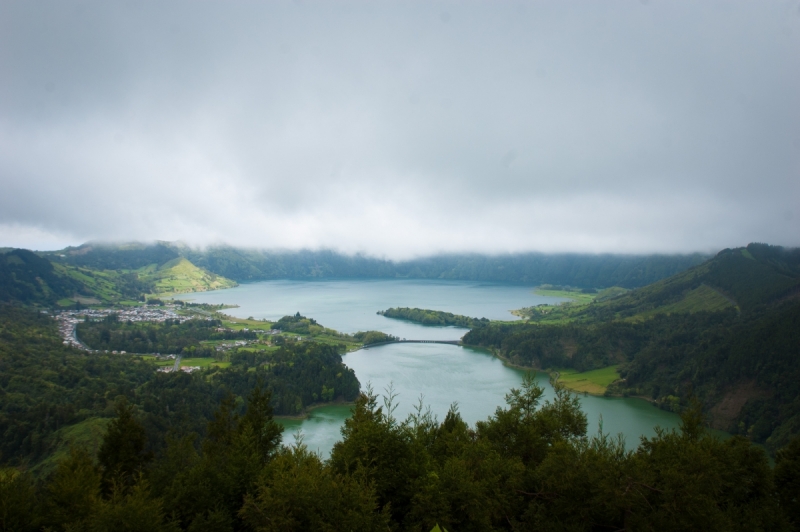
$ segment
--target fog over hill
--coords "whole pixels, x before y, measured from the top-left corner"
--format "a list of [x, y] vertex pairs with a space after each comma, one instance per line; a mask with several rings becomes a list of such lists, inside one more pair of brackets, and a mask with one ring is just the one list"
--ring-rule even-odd
[[364, 278], [409, 278], [493, 281], [532, 284], [546, 283], [589, 288], [619, 286], [630, 288], [642, 286], [677, 273], [700, 263], [709, 256], [700, 254], [671, 255], [559, 254], [527, 253], [489, 255], [485, 254], [442, 254], [401, 261], [362, 255], [348, 255], [329, 250], [258, 250], [226, 246], [193, 248], [180, 243], [158, 242], [117, 244], [90, 243], [41, 255], [53, 261], [102, 270], [131, 270], [153, 265], [163, 265], [182, 257], [210, 272], [238, 281], [277, 279]]

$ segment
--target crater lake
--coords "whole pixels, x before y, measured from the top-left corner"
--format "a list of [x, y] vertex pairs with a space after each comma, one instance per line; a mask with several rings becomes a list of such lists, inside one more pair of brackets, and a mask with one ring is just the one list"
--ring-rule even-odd
[[[523, 307], [564, 302], [565, 299], [536, 295], [530, 286], [480, 282], [397, 279], [346, 280], [281, 280], [246, 283], [230, 289], [180, 295], [181, 299], [199, 303], [239, 305], [223, 311], [235, 317], [274, 320], [299, 312], [327, 327], [346, 333], [375, 329], [408, 340], [458, 340], [468, 331], [462, 328], [425, 326], [381, 316], [377, 312], [392, 307], [414, 307], [451, 312], [472, 317], [511, 321], [519, 319], [510, 312]], [[354, 370], [364, 390], [369, 385], [379, 395], [395, 394], [396, 418], [403, 419], [421, 403], [441, 420], [454, 402], [465, 421], [473, 425], [505, 404], [504, 397], [512, 387], [519, 387], [525, 371], [505, 365], [488, 351], [448, 344], [402, 343], [362, 349], [342, 355], [344, 363]], [[622, 434], [629, 448], [636, 448], [642, 436], [654, 436], [656, 427], [677, 428], [680, 421], [678, 416], [636, 398], [614, 398], [580, 395], [581, 405], [588, 418], [590, 435], [601, 429], [612, 435]], [[294, 434], [300, 434], [308, 447], [326, 457], [340, 436], [340, 430], [351, 409], [349, 405], [331, 405], [312, 409], [306, 419], [280, 419], [285, 428], [284, 443], [292, 444]], [[539, 372], [536, 379], [545, 390], [544, 401], [554, 396], [547, 373]]]

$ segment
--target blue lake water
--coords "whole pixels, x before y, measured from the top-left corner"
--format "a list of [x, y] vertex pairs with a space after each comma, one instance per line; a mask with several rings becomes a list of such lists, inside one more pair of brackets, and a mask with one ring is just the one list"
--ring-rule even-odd
[[[224, 303], [240, 305], [225, 312], [238, 317], [274, 320], [297, 312], [315, 319], [322, 325], [347, 333], [369, 330], [379, 330], [406, 339], [457, 340], [468, 330], [451, 327], [429, 327], [383, 317], [375, 313], [390, 307], [419, 307], [496, 320], [514, 320], [511, 310], [543, 303], [556, 303], [564, 300], [534, 295], [531, 287], [477, 282], [392, 279], [381, 280], [269, 281], [244, 284], [231, 289], [186, 295], [187, 300], [216, 304]], [[462, 417], [471, 424], [487, 417], [504, 404], [504, 396], [512, 388], [520, 385], [524, 372], [507, 366], [484, 350], [442, 344], [392, 344], [349, 353], [343, 356], [344, 363], [354, 370], [363, 388], [369, 383], [380, 396], [391, 385], [397, 395], [397, 417], [403, 419], [420, 400], [441, 420], [452, 403], [457, 402]], [[613, 435], [622, 433], [631, 449], [637, 445], [641, 436], [653, 436], [655, 427], [674, 428], [679, 424], [678, 416], [659, 409], [640, 399], [580, 396], [581, 406], [587, 415], [590, 433], [596, 432], [602, 417], [604, 431]], [[284, 441], [291, 444], [293, 432], [301, 431], [305, 443], [326, 457], [340, 436], [341, 426], [350, 413], [350, 406], [334, 405], [316, 409], [304, 420], [281, 420], [285, 427]], [[545, 391], [545, 400], [553, 394], [546, 373], [536, 376]]]

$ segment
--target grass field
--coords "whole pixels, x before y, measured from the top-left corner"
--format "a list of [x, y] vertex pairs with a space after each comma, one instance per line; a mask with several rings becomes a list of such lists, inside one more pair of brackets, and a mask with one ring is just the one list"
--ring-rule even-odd
[[564, 369], [558, 370], [558, 381], [563, 384], [569, 389], [578, 392], [586, 392], [595, 395], [602, 395], [610, 384], [620, 378], [617, 368], [618, 366], [615, 365], [604, 368], [580, 373], [572, 369]]
[[235, 282], [224, 277], [216, 275], [199, 268], [183, 257], [168, 262], [157, 268], [152, 265], [137, 271], [142, 280], [153, 282], [155, 286], [154, 291], [161, 296], [183, 293], [213, 290], [237, 286]]
[[32, 471], [36, 476], [44, 477], [54, 470], [59, 461], [68, 455], [70, 447], [84, 447], [92, 456], [96, 456], [111, 418], [103, 418], [93, 417], [76, 424], [61, 428], [47, 439], [56, 445], [56, 450], [44, 460], [33, 467]]
[[237, 318], [220, 313], [217, 315], [222, 318], [224, 327], [239, 331], [246, 328], [253, 329], [270, 330], [274, 326], [272, 322], [250, 319]]
[[564, 298], [569, 299], [574, 303], [581, 304], [587, 304], [594, 300], [597, 295], [596, 293], [589, 294], [578, 291], [566, 290], [556, 290], [543, 287], [537, 287], [534, 291], [535, 295]]
[[[197, 367], [206, 368], [211, 366], [215, 366], [226, 367], [231, 364], [228, 362], [220, 362], [213, 358], [181, 358], [181, 367], [193, 366]], [[226, 364], [226, 366], [219, 366], [222, 364]]]
[[[322, 332], [318, 332], [310, 335], [285, 332], [283, 336], [298, 339], [308, 340], [320, 343], [335, 345], [344, 344], [349, 352], [350, 351], [360, 348], [363, 344], [355, 341], [350, 337], [342, 334], [334, 330], [326, 328], [322, 328]], [[237, 318], [226, 315], [223, 315], [223, 326], [235, 330], [243, 330], [243, 328], [268, 330], [272, 328], [273, 323], [259, 320]], [[264, 350], [259, 347], [256, 349]]]
[[[212, 366], [216, 366], [222, 368], [226, 368], [230, 366], [230, 362], [218, 361], [213, 358], [203, 357], [205, 358], [181, 358], [181, 367], [199, 367], [204, 369]], [[152, 356], [144, 356], [143, 359], [154, 361], [155, 365], [162, 367], [170, 367], [174, 366], [174, 360], [157, 360]]]
[[534, 321], [540, 323], [566, 323], [572, 320], [572, 315], [578, 310], [593, 302], [598, 294], [594, 293], [590, 294], [584, 293], [578, 290], [558, 290], [549, 288], [545, 285], [534, 289], [534, 294], [536, 295], [568, 299], [569, 301], [551, 305], [542, 305], [524, 308], [510, 311], [511, 313], [522, 318]]
[[677, 302], [660, 308], [658, 312], [665, 313], [689, 313], [703, 311], [718, 311], [726, 308], [735, 306], [733, 302], [717, 291], [706, 285], [702, 285], [697, 288], [688, 292], [684, 298]]

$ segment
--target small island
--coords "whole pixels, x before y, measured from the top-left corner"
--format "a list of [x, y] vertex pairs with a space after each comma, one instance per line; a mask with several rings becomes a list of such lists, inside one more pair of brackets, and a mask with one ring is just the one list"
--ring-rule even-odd
[[452, 326], [472, 329], [490, 324], [490, 320], [483, 318], [476, 318], [440, 311], [426, 309], [412, 308], [401, 308], [397, 307], [377, 312], [377, 314], [390, 318], [405, 320], [424, 325], [437, 326]]

